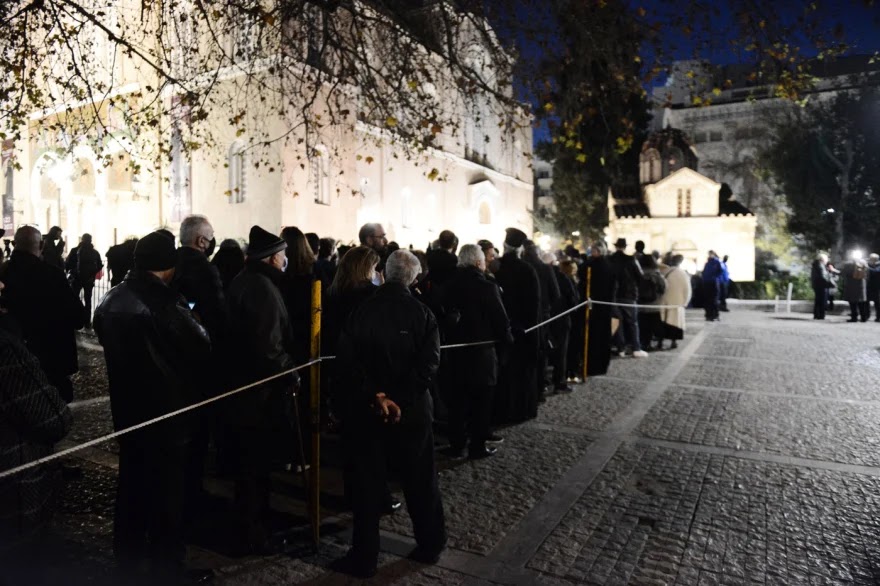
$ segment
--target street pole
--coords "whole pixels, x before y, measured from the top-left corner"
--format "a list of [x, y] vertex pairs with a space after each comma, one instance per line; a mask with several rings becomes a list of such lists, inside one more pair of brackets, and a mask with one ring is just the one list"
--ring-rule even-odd
[[[310, 430], [312, 434], [311, 467], [311, 481], [309, 486], [305, 487], [310, 493], [309, 504], [314, 546], [317, 552], [320, 541], [320, 409], [321, 404], [320, 393], [321, 373], [320, 362], [315, 362], [310, 368]], [[321, 344], [321, 315], [322, 309], [321, 288], [322, 284], [319, 279], [315, 279], [312, 285], [310, 353], [310, 360], [315, 361], [320, 358]]]
[[[584, 347], [584, 353], [582, 375], [582, 379], [586, 381], [588, 374], [588, 359], [590, 314], [591, 308], [589, 303], [585, 306]], [[586, 271], [585, 299], [589, 301], [591, 293], [591, 267], [588, 267]]]

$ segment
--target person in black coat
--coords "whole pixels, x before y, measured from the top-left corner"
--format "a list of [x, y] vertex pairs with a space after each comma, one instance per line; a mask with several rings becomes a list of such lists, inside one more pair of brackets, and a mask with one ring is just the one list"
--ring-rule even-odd
[[75, 255], [76, 262], [75, 266], [74, 292], [78, 296], [82, 290], [85, 315], [85, 327], [91, 327], [92, 296], [98, 274], [104, 266], [99, 252], [94, 248], [91, 234], [84, 233]]
[[63, 230], [58, 226], [53, 226], [46, 235], [42, 239], [40, 254], [43, 261], [53, 266], [63, 270], [65, 267], [63, 254], [66, 244], [62, 238]]
[[179, 238], [180, 246], [177, 251], [178, 260], [172, 284], [173, 288], [186, 299], [195, 314], [214, 341], [218, 342], [225, 327], [225, 303], [223, 287], [218, 269], [210, 263], [209, 258], [214, 252], [216, 242], [213, 228], [205, 216], [192, 215], [185, 218], [181, 224]]
[[78, 361], [75, 331], [83, 327], [85, 322], [85, 312], [82, 304], [69, 286], [61, 269], [41, 261], [39, 256], [41, 236], [36, 228], [24, 225], [15, 232], [15, 249], [0, 278], [6, 286], [2, 296], [11, 315], [21, 327], [26, 346], [37, 358], [50, 383], [60, 391], [62, 397], [69, 403], [73, 400], [73, 388], [69, 377], [78, 371]]
[[[294, 368], [294, 342], [288, 313], [281, 290], [286, 262], [285, 241], [255, 225], [250, 231], [247, 258], [244, 270], [232, 281], [227, 297], [228, 332], [225, 337], [228, 383], [234, 387], [243, 386]], [[254, 553], [269, 551], [269, 533], [263, 522], [269, 506], [270, 473], [278, 458], [290, 463], [291, 431], [295, 423], [291, 391], [299, 386], [299, 373], [294, 372], [250, 390], [226, 401], [227, 418], [237, 450], [236, 471], [236, 504], [242, 527], [245, 548]]]
[[[121, 430], [195, 403], [204, 398], [199, 381], [208, 367], [211, 347], [207, 332], [196, 321], [183, 298], [170, 287], [177, 259], [172, 241], [155, 231], [139, 241], [135, 253], [135, 266], [123, 283], [109, 292], [95, 311], [95, 328], [104, 351], [107, 367], [113, 423], [116, 430]], [[134, 572], [146, 555], [153, 562], [153, 571], [166, 578], [182, 574], [185, 549], [182, 541], [187, 447], [193, 432], [192, 418], [185, 415], [170, 418], [120, 437], [119, 478], [114, 524], [114, 552], [123, 570]]]
[[[558, 313], [561, 300], [561, 296], [558, 283], [552, 267], [544, 262], [540, 256], [540, 250], [532, 241], [526, 240], [522, 259], [534, 268], [540, 284], [540, 292], [541, 308], [540, 321], [546, 321]], [[537, 370], [537, 391], [539, 399], [552, 382], [547, 379], [547, 368], [552, 349], [553, 341], [550, 327], [542, 327], [536, 331], [539, 341], [539, 350]]]
[[238, 241], [231, 239], [225, 239], [220, 244], [217, 252], [211, 260], [211, 264], [217, 268], [223, 288], [224, 294], [227, 292], [232, 281], [241, 271], [244, 267], [245, 261], [245, 255]]
[[453, 373], [452, 392], [449, 403], [449, 435], [451, 444], [449, 452], [453, 458], [461, 458], [470, 432], [469, 459], [478, 459], [493, 455], [497, 449], [486, 444], [499, 442], [502, 438], [491, 435], [492, 398], [496, 384], [499, 364], [498, 352], [513, 342], [509, 321], [497, 285], [485, 277], [485, 256], [478, 245], [467, 244], [459, 252], [459, 269], [447, 286], [441, 302], [447, 318], [444, 322], [444, 335], [447, 343], [452, 344], [492, 341], [496, 343], [446, 350], [450, 372]]
[[[612, 341], [612, 307], [607, 305], [593, 305], [590, 311], [588, 327], [589, 340], [587, 354], [587, 376], [598, 376], [606, 374], [610, 364]], [[600, 240], [593, 243], [590, 250], [590, 258], [582, 267], [582, 279], [587, 282], [587, 269], [589, 269], [589, 295], [592, 300], [607, 302], [614, 302], [614, 295], [615, 277], [607, 256], [607, 249], [604, 242]]]
[[[614, 301], [623, 304], [635, 304], [638, 299], [638, 284], [642, 276], [642, 272], [640, 266], [634, 257], [624, 253], [628, 242], [623, 238], [619, 238], [615, 244], [616, 251], [607, 258], [614, 277]], [[648, 354], [641, 349], [638, 319], [638, 312], [636, 307], [614, 306], [614, 315], [620, 319], [620, 324], [617, 332], [614, 337], [618, 350], [622, 356], [627, 346], [631, 347], [633, 357], [645, 358]]]
[[[570, 335], [572, 331], [572, 312], [561, 317], [550, 324], [550, 332], [553, 342], [553, 349], [550, 355], [550, 362], [553, 368], [553, 382], [554, 390], [558, 392], [569, 392], [573, 390], [568, 384], [568, 366]], [[562, 262], [559, 266], [553, 267], [554, 275], [557, 281], [560, 294], [560, 300], [557, 306], [557, 312], [561, 313], [573, 308], [579, 303], [579, 296], [574, 281], [563, 271]], [[574, 265], [573, 261], [567, 261], [566, 269], [573, 273]]]
[[870, 304], [873, 303], [876, 322], [880, 322], [880, 255], [873, 253], [869, 255], [868, 264], [867, 289], [867, 300], [869, 304], [868, 315], [870, 318]]
[[346, 450], [355, 464], [353, 483], [353, 543], [348, 555], [337, 563], [336, 568], [361, 577], [375, 575], [379, 548], [379, 521], [383, 510], [388, 464], [398, 469], [417, 544], [411, 557], [427, 563], [436, 562], [446, 545], [445, 521], [434, 458], [433, 409], [429, 388], [439, 366], [440, 341], [437, 323], [430, 310], [411, 295], [409, 288], [421, 270], [418, 259], [407, 250], [398, 250], [387, 258], [384, 285], [358, 308], [347, 322], [339, 342], [340, 371], [346, 374], [343, 416]]
[[501, 374], [495, 398], [494, 415], [498, 422], [520, 422], [536, 417], [539, 398], [537, 376], [539, 341], [538, 333], [534, 330], [526, 335], [525, 330], [538, 324], [541, 313], [541, 295], [540, 284], [534, 268], [520, 258], [527, 236], [517, 228], [508, 228], [504, 246], [504, 254], [500, 260], [495, 280], [501, 289], [503, 302], [509, 318], [515, 341], [511, 348], [507, 366]]
[[124, 281], [126, 274], [133, 268], [134, 262], [134, 252], [138, 239], [134, 236], [121, 243], [113, 246], [109, 248], [106, 254], [107, 268], [109, 272], [110, 282], [111, 287], [115, 287]]
[[314, 266], [315, 277], [322, 282], [322, 291], [326, 292], [330, 287], [333, 282], [337, 268], [336, 245], [336, 241], [331, 238], [320, 238], [317, 259]]
[[814, 292], [814, 302], [813, 319], [824, 320], [826, 316], [826, 312], [828, 297], [828, 289], [833, 285], [827, 268], [828, 258], [826, 254], [819, 254], [812, 264], [811, 269], [811, 285]]

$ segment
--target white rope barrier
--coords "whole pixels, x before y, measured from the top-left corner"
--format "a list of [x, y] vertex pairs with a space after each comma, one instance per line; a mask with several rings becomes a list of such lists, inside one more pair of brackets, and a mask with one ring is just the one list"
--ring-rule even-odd
[[[323, 356], [304, 364], [205, 400], [155, 418], [83, 443], [17, 467], [0, 472], [0, 480], [18, 473], [69, 455], [130, 433], [146, 427], [258, 386], [321, 362], [334, 360], [337, 356]], [[599, 305], [641, 308], [667, 309], [678, 309], [683, 311], [685, 307], [678, 305], [645, 305], [598, 301], [592, 299], [588, 299], [573, 307], [527, 329], [523, 332], [529, 333], [585, 306]], [[439, 349], [443, 350], [495, 344], [494, 340], [476, 342], [445, 345]]]
[[315, 364], [321, 362], [320, 358], [304, 364], [216, 396], [180, 409], [103, 436], [11, 469], [0, 472], [0, 479], [4, 478], [68, 455], [146, 427], [217, 401], [287, 375]]

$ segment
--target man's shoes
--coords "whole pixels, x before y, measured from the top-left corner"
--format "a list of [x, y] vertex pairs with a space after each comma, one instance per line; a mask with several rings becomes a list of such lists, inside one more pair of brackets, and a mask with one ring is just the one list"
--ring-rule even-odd
[[635, 358], [643, 358], [648, 357], [648, 353], [643, 350], [637, 350], [639, 351], [634, 351], [632, 355]]
[[624, 351], [620, 351], [618, 354], [619, 357], [624, 358], [627, 356], [626, 352]]
[[384, 514], [390, 515], [395, 513], [402, 508], [402, 504], [400, 500], [392, 496], [386, 503], [385, 507]]
[[678, 346], [677, 341], [674, 340], [671, 342], [670, 349], [677, 349]]
[[375, 562], [370, 563], [359, 560], [349, 552], [343, 557], [333, 561], [330, 565], [330, 569], [336, 572], [345, 574], [362, 579], [369, 579], [375, 576], [377, 572], [377, 566]]
[[432, 565], [438, 563], [439, 560], [442, 554], [445, 549], [445, 545], [439, 549], [433, 549], [429, 550], [418, 546], [410, 553], [408, 557], [410, 559], [423, 564], [428, 564]]
[[847, 320], [847, 323], [854, 323], [858, 322], [858, 319], [850, 318], [852, 319]]
[[485, 447], [474, 449], [470, 449], [468, 456], [470, 460], [475, 460], [484, 459], [495, 455], [498, 451], [496, 447], [490, 446], [483, 446]]
[[573, 388], [567, 384], [562, 384], [555, 386], [554, 390], [558, 393], [569, 393], [573, 391]]
[[492, 444], [500, 444], [504, 442], [505, 438], [496, 434], [492, 433], [485, 439], [485, 443]]
[[463, 460], [465, 458], [464, 449], [451, 446], [441, 451], [441, 453], [451, 460], [455, 461], [459, 460]]

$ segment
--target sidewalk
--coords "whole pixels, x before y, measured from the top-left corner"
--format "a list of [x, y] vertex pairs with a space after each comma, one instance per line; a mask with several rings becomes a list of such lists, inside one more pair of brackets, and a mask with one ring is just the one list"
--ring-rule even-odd
[[[655, 353], [646, 359], [614, 359], [609, 376], [592, 379], [571, 394], [550, 396], [536, 421], [503, 430], [506, 441], [495, 458], [446, 466], [440, 473], [451, 546], [437, 567], [427, 567], [402, 559], [413, 545], [411, 525], [405, 512], [383, 519], [383, 560], [375, 584], [814, 584], [837, 583], [872, 584], [880, 581], [880, 518], [876, 513], [880, 490], [880, 323], [848, 324], [842, 316], [818, 323], [805, 316], [735, 310], [718, 323], [704, 324], [699, 313], [689, 312], [688, 340], [678, 350]], [[269, 558], [232, 559], [202, 547], [191, 552], [196, 562], [218, 568], [220, 584], [346, 584], [355, 582], [325, 570], [330, 561], [344, 553], [349, 535], [348, 517], [340, 514], [326, 531], [320, 556], [295, 542], [290, 553]], [[112, 445], [102, 463], [85, 463], [85, 478], [72, 484], [58, 523], [74, 551], [89, 553], [77, 562], [90, 574], [108, 565], [113, 496]], [[78, 405], [74, 441], [89, 439], [108, 427], [109, 402], [97, 400]], [[275, 505], [298, 517], [297, 487], [279, 487]], [[208, 487], [219, 495], [229, 488], [218, 482]]]

